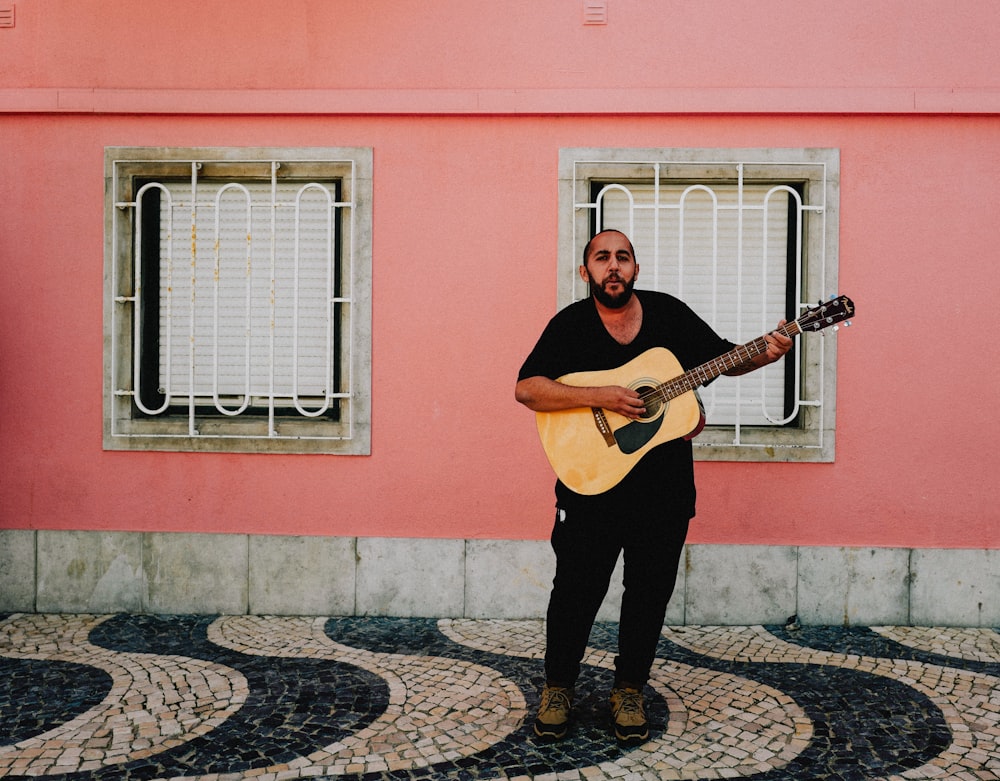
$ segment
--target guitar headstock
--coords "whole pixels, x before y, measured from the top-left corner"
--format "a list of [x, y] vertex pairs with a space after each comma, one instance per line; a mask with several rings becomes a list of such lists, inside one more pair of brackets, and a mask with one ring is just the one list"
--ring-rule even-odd
[[846, 296], [841, 295], [832, 298], [826, 302], [821, 302], [816, 306], [808, 310], [798, 317], [795, 322], [801, 331], [817, 331], [842, 322], [848, 327], [851, 323], [850, 319], [855, 313], [855, 307], [853, 301]]

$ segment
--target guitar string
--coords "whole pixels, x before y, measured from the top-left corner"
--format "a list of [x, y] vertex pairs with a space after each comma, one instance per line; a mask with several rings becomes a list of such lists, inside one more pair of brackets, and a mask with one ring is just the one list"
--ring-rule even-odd
[[[742, 365], [747, 361], [765, 352], [767, 348], [765, 337], [761, 336], [745, 344], [739, 346], [679, 376], [658, 385], [639, 395], [641, 401], [646, 402], [655, 400], [668, 401], [684, 393], [694, 390], [699, 386], [727, 371]], [[794, 327], [799, 334], [803, 332], [801, 318], [776, 330], [783, 335], [791, 337], [797, 334], [788, 332]], [[735, 361], [742, 351], [747, 355], [742, 361]], [[700, 380], [696, 382], [691, 381], [698, 375], [702, 375]], [[732, 356], [733, 360], [727, 360]]]
[[[640, 395], [640, 399], [645, 402], [655, 400], [667, 401], [686, 392], [690, 391], [730, 369], [736, 368], [754, 357], [766, 351], [766, 343], [763, 336], [751, 342], [741, 345], [726, 353], [679, 376], [660, 384]], [[743, 353], [747, 354], [743, 361], [736, 360]], [[668, 396], [667, 392], [678, 391]], [[698, 380], [693, 380], [700, 376]]]
[[[678, 376], [662, 383], [640, 394], [640, 399], [645, 403], [655, 400], [668, 401], [696, 388], [708, 381], [717, 377], [726, 371], [742, 365], [756, 356], [766, 352], [767, 346], [765, 336], [761, 336]], [[846, 309], [847, 299], [842, 297], [826, 305], [814, 308], [804, 313], [798, 318], [774, 331], [789, 338], [804, 333], [809, 326], [818, 326], [812, 330], [818, 330], [834, 322], [838, 322], [847, 316]], [[742, 351], [747, 354], [743, 360], [737, 362], [735, 358], [739, 358]], [[833, 308], [833, 316], [827, 315], [827, 310]]]

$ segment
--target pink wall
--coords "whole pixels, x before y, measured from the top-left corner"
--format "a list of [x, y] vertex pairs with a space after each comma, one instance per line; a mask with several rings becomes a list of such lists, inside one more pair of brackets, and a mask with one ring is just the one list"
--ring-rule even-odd
[[787, 3], [783, 0], [716, 0], [708, 4], [692, 0], [607, 0], [608, 25], [583, 26], [583, 0], [435, 0], [372, 0], [362, 3], [303, 0], [279, 7], [269, 0], [149, 0], [141, 3], [16, 0], [16, 28], [2, 31], [3, 87], [43, 88], [194, 89], [424, 89], [467, 90], [495, 89], [744, 88], [956, 89], [997, 88], [995, 42], [1000, 9], [983, 0], [896, 0]]
[[[513, 401], [515, 371], [555, 306], [558, 149], [577, 146], [836, 147], [842, 151], [840, 285], [860, 307], [854, 328], [839, 333], [837, 462], [817, 465], [701, 463], [694, 542], [1000, 548], [996, 392], [1000, 375], [991, 338], [996, 282], [996, 205], [1000, 200], [1000, 107], [993, 81], [1000, 62], [990, 37], [1000, 19], [994, 4], [937, 2], [756, 4], [610, 1], [608, 26], [583, 27], [580, 2], [302, 3], [280, 11], [264, 3], [44, 3], [17, 2], [17, 27], [0, 31], [0, 438], [3, 450], [0, 528], [162, 530], [333, 535], [540, 538], [549, 532], [552, 478], [535, 436], [532, 415]], [[108, 146], [372, 146], [375, 153], [373, 423], [371, 457], [124, 453], [101, 451], [103, 149]], [[223, 27], [219, 8], [235, 10]]]

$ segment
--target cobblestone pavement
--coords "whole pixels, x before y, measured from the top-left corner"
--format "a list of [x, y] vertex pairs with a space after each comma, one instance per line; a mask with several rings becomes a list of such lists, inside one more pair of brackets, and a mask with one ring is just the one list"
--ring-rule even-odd
[[205, 781], [302, 779], [693, 779], [753, 778], [762, 781], [821, 779], [1000, 779], [1000, 633], [990, 629], [707, 627], [665, 628], [647, 695], [651, 739], [636, 748], [620, 748], [609, 733], [606, 697], [612, 679], [616, 626], [596, 626], [577, 693], [571, 736], [557, 743], [538, 743], [530, 733], [541, 681], [542, 622], [410, 619], [0, 614], [0, 779], [198, 779]]

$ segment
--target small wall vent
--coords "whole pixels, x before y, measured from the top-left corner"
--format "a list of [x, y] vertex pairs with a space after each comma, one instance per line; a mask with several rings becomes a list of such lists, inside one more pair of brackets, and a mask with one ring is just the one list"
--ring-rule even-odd
[[583, 5], [583, 25], [607, 25], [607, 0], [584, 0]]
[[0, 28], [13, 28], [15, 25], [15, 7], [13, 2], [0, 0]]

